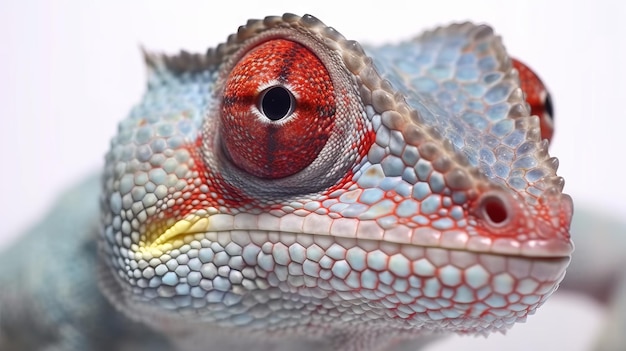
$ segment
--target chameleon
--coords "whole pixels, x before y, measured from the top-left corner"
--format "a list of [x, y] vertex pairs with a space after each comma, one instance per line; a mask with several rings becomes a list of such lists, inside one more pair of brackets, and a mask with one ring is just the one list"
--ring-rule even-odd
[[120, 123], [105, 159], [104, 171], [65, 194], [50, 214], [3, 254], [0, 275], [0, 344], [1, 350], [294, 350], [414, 350], [439, 336], [452, 333], [485, 335], [507, 329], [534, 313], [559, 286], [574, 250], [570, 232], [573, 200], [563, 192], [564, 180], [556, 174], [559, 161], [548, 153], [551, 124], [551, 103], [540, 80], [526, 65], [509, 57], [500, 38], [486, 25], [460, 23], [438, 28], [401, 43], [367, 47], [346, 38], [311, 15], [286, 14], [248, 22], [222, 44], [201, 54], [144, 54], [149, 72], [145, 96]]

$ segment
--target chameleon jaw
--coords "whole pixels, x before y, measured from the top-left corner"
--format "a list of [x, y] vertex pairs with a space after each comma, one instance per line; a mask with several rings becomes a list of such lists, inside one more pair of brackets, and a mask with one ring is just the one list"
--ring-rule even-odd
[[[398, 296], [411, 300], [403, 303], [390, 329], [424, 328], [422, 318], [413, 316], [427, 314], [433, 321], [428, 328], [439, 328], [438, 323], [453, 318], [459, 318], [454, 331], [465, 333], [487, 333], [483, 327], [486, 314], [501, 321], [489, 330], [503, 330], [533, 311], [555, 290], [564, 275], [570, 257], [551, 257], [535, 258], [462, 250], [446, 250], [440, 247], [393, 243], [385, 240], [371, 240], [306, 233], [297, 234], [287, 231], [288, 222], [277, 226], [282, 230], [258, 229], [272, 225], [268, 216], [245, 214], [231, 215], [200, 212], [178, 220], [171, 219], [172, 224], [161, 232], [153, 230], [154, 240], [148, 244], [142, 243], [143, 251], [135, 251], [134, 260], [143, 272], [134, 275], [138, 281], [133, 293], [151, 301], [133, 304], [126, 309], [137, 308], [145, 315], [159, 317], [146, 319], [147, 324], [166, 319], [177, 325], [190, 320], [188, 315], [173, 313], [178, 307], [187, 308], [185, 304], [178, 306], [173, 298], [179, 285], [183, 291], [191, 283], [195, 293], [183, 297], [203, 304], [195, 310], [193, 324], [211, 320], [211, 328], [219, 327], [222, 321], [213, 320], [215, 306], [231, 301], [245, 305], [254, 300], [253, 293], [267, 289], [279, 281], [305, 290], [304, 281], [315, 282], [315, 291], [326, 296], [328, 288], [338, 289], [358, 302], [371, 298], [373, 293], [388, 294], [391, 287], [399, 289]], [[430, 309], [429, 303], [444, 292], [452, 296], [452, 305], [444, 308], [445, 312]], [[267, 330], [256, 329], [257, 324], [249, 326], [248, 332], [266, 336]], [[255, 318], [244, 312], [231, 318], [244, 321]], [[514, 291], [518, 298], [510, 301], [503, 296]], [[212, 281], [206, 288], [199, 285], [200, 279]], [[227, 300], [215, 300], [215, 296], [228, 296]], [[378, 317], [366, 314], [376, 324]], [[398, 285], [387, 281], [392, 276]], [[397, 303], [392, 295], [388, 301]], [[255, 225], [257, 229], [242, 228]], [[412, 310], [407, 316], [403, 310]], [[280, 218], [295, 219], [286, 215]], [[161, 298], [155, 299], [155, 291]]]

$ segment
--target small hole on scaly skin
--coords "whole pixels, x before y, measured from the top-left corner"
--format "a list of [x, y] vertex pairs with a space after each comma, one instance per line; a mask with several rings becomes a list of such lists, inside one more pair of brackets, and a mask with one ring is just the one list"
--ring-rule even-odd
[[480, 211], [481, 217], [492, 225], [492, 226], [499, 227], [506, 225], [509, 221], [511, 216], [511, 210], [507, 204], [505, 198], [501, 195], [497, 193], [489, 193], [484, 195], [480, 202]]

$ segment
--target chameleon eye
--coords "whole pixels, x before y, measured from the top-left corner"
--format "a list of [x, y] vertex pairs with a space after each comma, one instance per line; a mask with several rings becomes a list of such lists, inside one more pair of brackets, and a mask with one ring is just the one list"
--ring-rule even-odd
[[269, 179], [283, 178], [300, 172], [313, 162], [325, 145], [334, 127], [336, 106], [333, 83], [325, 66], [313, 52], [301, 44], [285, 39], [271, 39], [251, 48], [234, 66], [225, 82], [220, 121], [220, 134], [223, 148], [226, 155], [234, 165], [248, 173], [257, 177]]
[[526, 95], [526, 99], [531, 108], [531, 115], [535, 115], [540, 118], [541, 138], [550, 141], [554, 131], [553, 117], [554, 113], [552, 99], [545, 85], [536, 73], [525, 64], [516, 59], [512, 59], [513, 66], [517, 69], [519, 74], [521, 87]]

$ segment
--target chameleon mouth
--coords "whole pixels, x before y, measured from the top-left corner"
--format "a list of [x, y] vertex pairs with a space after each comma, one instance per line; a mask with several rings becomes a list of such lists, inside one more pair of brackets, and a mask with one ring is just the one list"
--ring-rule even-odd
[[449, 233], [423, 227], [410, 228], [402, 224], [388, 229], [382, 229], [374, 221], [361, 221], [351, 218], [332, 219], [327, 216], [312, 214], [303, 217], [293, 214], [277, 217], [267, 213], [257, 215], [244, 213], [234, 214], [211, 213], [201, 210], [187, 215], [181, 219], [170, 218], [148, 224], [144, 233], [132, 248], [135, 253], [146, 260], [163, 255], [187, 245], [207, 239], [208, 233], [231, 235], [239, 231], [262, 233], [282, 233], [286, 235], [314, 237], [318, 240], [345, 240], [350, 239], [372, 241], [376, 242], [381, 241], [419, 247], [436, 247], [444, 249], [515, 256], [540, 257], [546, 258], [569, 257], [572, 250], [572, 244], [568, 237], [554, 236], [533, 238], [519, 243], [512, 238], [506, 236], [487, 238], [478, 235], [472, 236], [457, 231]]

